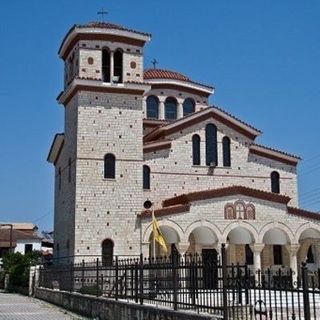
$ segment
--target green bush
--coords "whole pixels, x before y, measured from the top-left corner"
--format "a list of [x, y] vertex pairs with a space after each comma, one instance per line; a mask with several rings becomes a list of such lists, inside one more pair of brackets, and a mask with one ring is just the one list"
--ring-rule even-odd
[[9, 274], [9, 285], [27, 287], [29, 282], [29, 274], [30, 266], [37, 264], [39, 262], [41, 254], [40, 252], [33, 251], [23, 255], [20, 253], [9, 253], [3, 257], [3, 267], [5, 273]]
[[91, 295], [100, 296], [102, 295], [102, 290], [96, 285], [89, 285], [91, 286], [87, 285], [89, 286], [83, 286], [79, 291], [79, 293]]

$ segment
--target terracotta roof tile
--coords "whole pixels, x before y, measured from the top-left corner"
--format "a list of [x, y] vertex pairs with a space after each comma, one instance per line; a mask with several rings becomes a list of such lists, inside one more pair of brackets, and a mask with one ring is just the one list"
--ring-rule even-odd
[[208, 88], [213, 89], [213, 87], [211, 86], [205, 85], [198, 82], [193, 81], [188, 77], [178, 72], [164, 69], [146, 69], [144, 72], [144, 79], [148, 80], [155, 79], [161, 79], [176, 80], [191, 83], [197, 85], [204, 86]]
[[264, 200], [286, 204], [290, 201], [290, 197], [278, 194], [260, 190], [246, 187], [242, 186], [232, 186], [223, 188], [216, 189], [212, 189], [194, 192], [186, 194], [182, 194], [182, 195], [167, 199], [162, 202], [163, 207], [171, 206], [181, 204], [188, 204], [193, 201], [196, 201], [234, 195], [241, 194], [247, 196], [258, 198]]
[[288, 206], [288, 213], [297, 216], [312, 219], [316, 220], [320, 220], [320, 213], [316, 213], [316, 212], [309, 211], [302, 209]]
[[299, 156], [287, 153], [283, 151], [276, 149], [272, 148], [262, 145], [254, 143], [254, 144], [251, 145], [255, 146], [260, 147], [268, 150], [271, 151], [275, 152], [280, 153], [286, 156], [296, 158], [297, 160], [301, 160], [301, 158]]
[[[163, 208], [157, 209], [154, 212], [157, 217], [173, 214], [183, 213], [189, 211], [190, 209], [190, 205], [188, 204], [184, 205], [175, 205]], [[149, 210], [145, 210], [141, 212], [140, 217], [143, 218], [152, 217], [152, 212]]]
[[131, 32], [143, 35], [150, 36], [150, 34], [148, 33], [142, 32], [132, 29], [116, 24], [107, 22], [100, 22], [95, 21], [80, 25], [76, 25], [73, 27], [80, 28], [94, 28], [109, 29], [113, 29]]
[[212, 108], [216, 108], [215, 109], [220, 111], [221, 112], [237, 121], [238, 121], [246, 126], [250, 127], [251, 129], [255, 130], [261, 134], [263, 132], [261, 131], [249, 124], [245, 122], [240, 119], [229, 113], [223, 109], [215, 105], [212, 105]]
[[[173, 132], [181, 130], [181, 129], [195, 124], [196, 123], [203, 121], [208, 118], [213, 117], [238, 131], [252, 139], [253, 139], [262, 132], [231, 115], [221, 109], [214, 106], [211, 106], [198, 111], [187, 115], [179, 119], [173, 120], [168, 123], [161, 126], [156, 127], [152, 130], [147, 133], [144, 137], [144, 141], [156, 140]], [[247, 129], [243, 128], [242, 125], [246, 126]], [[172, 125], [174, 125], [175, 129], [172, 128]]]

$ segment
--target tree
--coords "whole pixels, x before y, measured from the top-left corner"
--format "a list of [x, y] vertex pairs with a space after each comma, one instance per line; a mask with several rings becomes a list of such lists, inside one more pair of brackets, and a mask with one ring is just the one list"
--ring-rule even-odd
[[26, 253], [24, 256], [20, 253], [9, 253], [3, 257], [3, 263], [4, 273], [9, 274], [9, 281], [10, 285], [15, 286], [20, 286], [24, 287], [28, 286], [29, 280], [29, 276], [30, 266], [34, 265], [40, 262], [41, 253], [36, 251]]

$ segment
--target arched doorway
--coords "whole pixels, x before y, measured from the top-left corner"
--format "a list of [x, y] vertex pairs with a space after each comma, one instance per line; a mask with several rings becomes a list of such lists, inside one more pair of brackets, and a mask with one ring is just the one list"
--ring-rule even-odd
[[102, 243], [102, 262], [103, 266], [111, 266], [113, 262], [113, 254], [114, 244], [112, 240], [110, 239], [105, 239]]
[[299, 266], [302, 262], [305, 262], [309, 271], [313, 272], [317, 271], [320, 266], [320, 231], [314, 228], [307, 228], [300, 234], [299, 238], [300, 248], [298, 252], [298, 262]]
[[235, 264], [240, 263], [238, 264], [242, 265], [246, 264], [253, 267], [253, 254], [250, 245], [256, 242], [255, 241], [254, 237], [250, 231], [244, 227], [238, 226], [229, 231], [227, 237], [227, 241], [228, 245], [227, 250], [227, 264]]
[[[192, 268], [189, 273], [190, 282], [198, 284], [204, 289], [213, 289], [217, 288], [218, 284], [218, 253], [216, 249], [218, 242], [218, 238], [214, 231], [207, 226], [199, 226], [194, 228], [190, 234], [188, 239], [190, 244], [189, 251], [192, 254], [196, 253], [201, 254], [202, 262], [202, 269], [197, 270], [196, 274]], [[200, 282], [196, 279], [200, 279]]]
[[271, 269], [275, 269], [275, 272], [282, 266], [290, 267], [290, 256], [286, 246], [290, 244], [290, 239], [287, 233], [283, 230], [279, 228], [275, 227], [270, 229], [266, 231], [263, 237], [263, 242], [265, 245], [261, 255], [262, 261], [262, 265]]

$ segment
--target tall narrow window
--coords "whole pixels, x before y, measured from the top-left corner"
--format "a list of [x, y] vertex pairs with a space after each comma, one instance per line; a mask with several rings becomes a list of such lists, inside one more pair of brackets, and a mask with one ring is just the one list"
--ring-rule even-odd
[[105, 266], [111, 266], [113, 261], [113, 251], [114, 245], [113, 241], [109, 239], [105, 239], [102, 243], [102, 264]]
[[222, 139], [223, 151], [223, 166], [228, 167], [232, 166], [231, 165], [231, 158], [230, 143], [230, 139], [226, 136]]
[[103, 49], [102, 54], [102, 78], [103, 82], [110, 82], [110, 54], [109, 50], [105, 49]]
[[150, 189], [150, 168], [146, 165], [144, 165], [143, 168], [143, 189]]
[[282, 253], [282, 246], [280, 245], [273, 245], [273, 251], [274, 261], [274, 265], [281, 265], [283, 264]]
[[195, 104], [193, 99], [189, 98], [188, 98], [184, 100], [183, 105], [183, 116], [185, 116], [194, 112], [195, 112]]
[[61, 190], [61, 186], [62, 182], [61, 179], [62, 181], [61, 173], [61, 169], [59, 166], [58, 173], [58, 189]]
[[149, 96], [146, 101], [147, 103], [147, 118], [156, 119], [158, 119], [158, 110], [159, 102], [157, 97], [155, 96]]
[[116, 50], [114, 53], [114, 77], [113, 82], [122, 83], [122, 79], [123, 61], [123, 55], [121, 50]]
[[71, 180], [71, 158], [69, 158], [68, 163], [68, 181], [70, 184]]
[[112, 154], [106, 154], [104, 158], [104, 178], [113, 179], [115, 179], [115, 156]]
[[274, 193], [280, 193], [280, 176], [278, 172], [274, 171], [271, 174], [271, 191]]
[[214, 166], [214, 167], [218, 165], [218, 161], [217, 156], [218, 155], [217, 150], [217, 127], [213, 124], [209, 123], [206, 127], [206, 165], [209, 166]]
[[174, 98], [170, 97], [165, 100], [165, 119], [168, 120], [173, 120], [177, 119], [177, 102]]
[[199, 165], [201, 164], [200, 149], [200, 136], [196, 134], [192, 136], [192, 151], [193, 161], [193, 165]]

